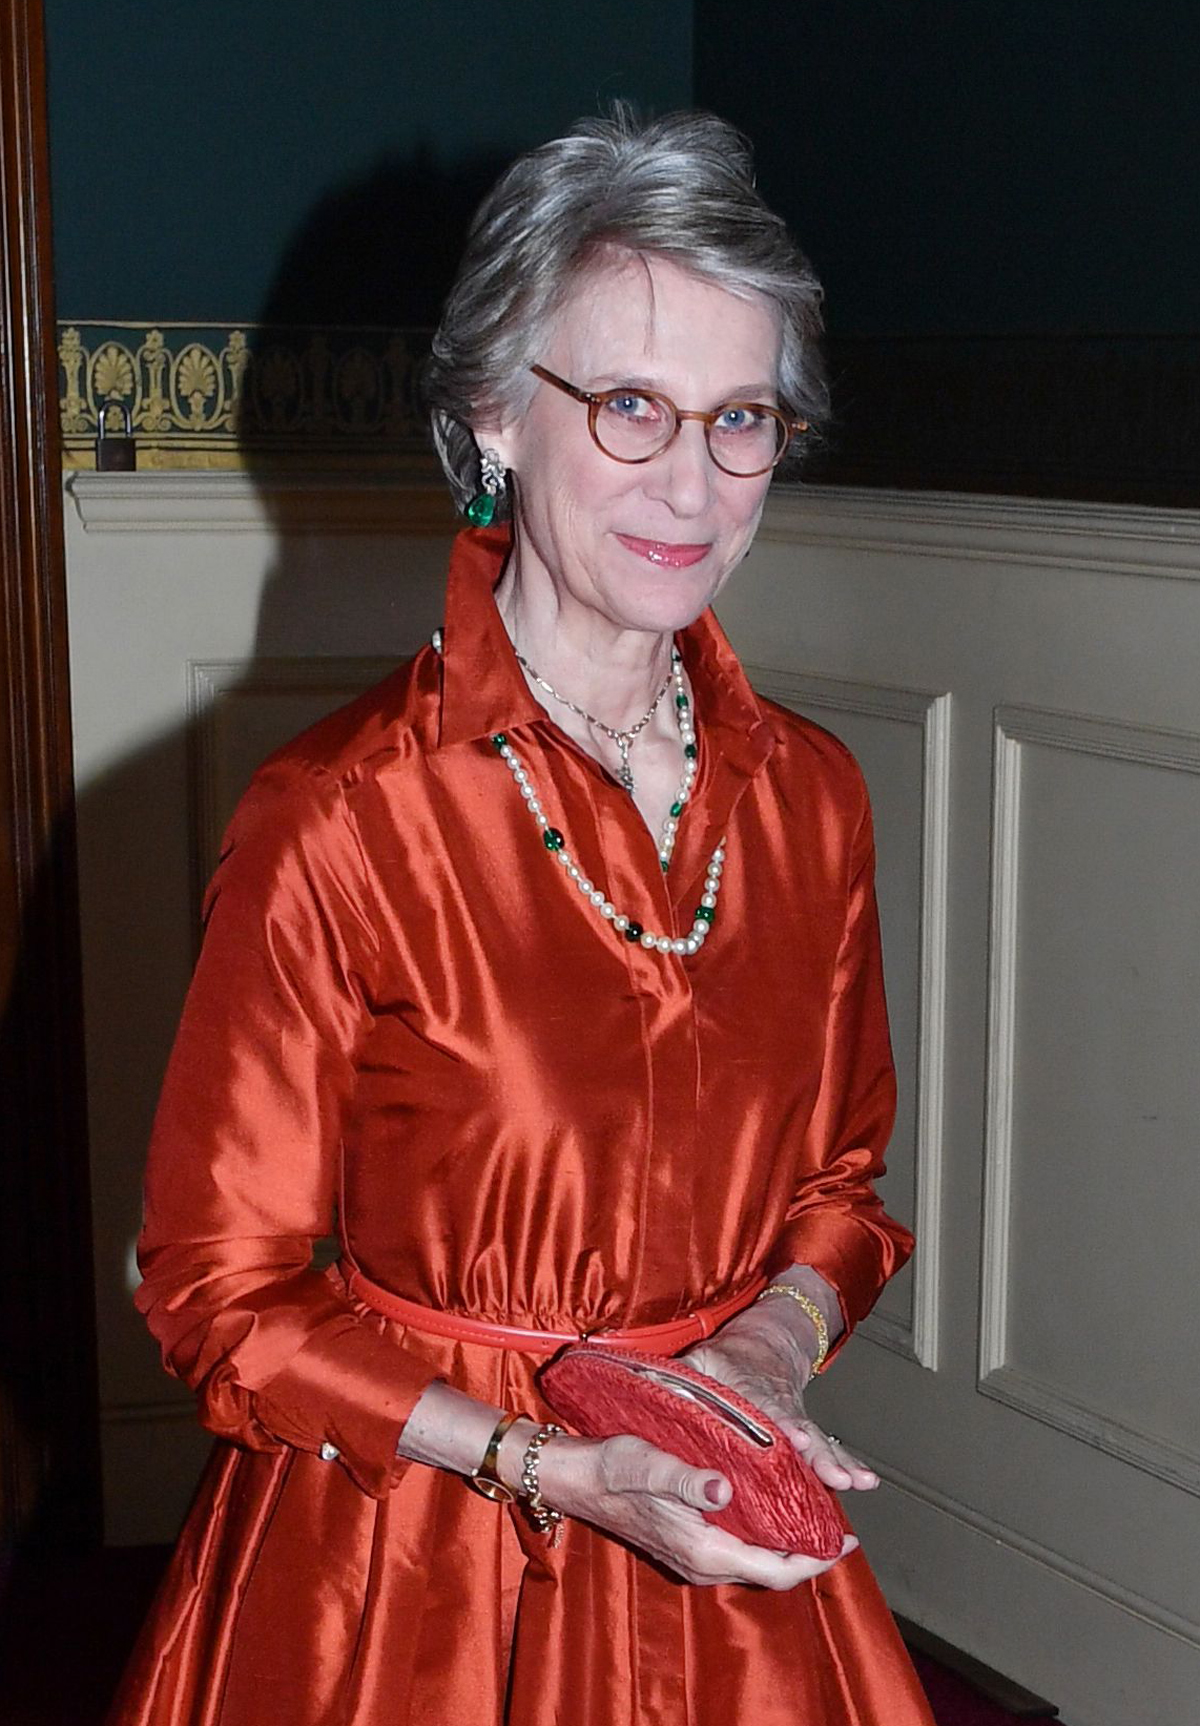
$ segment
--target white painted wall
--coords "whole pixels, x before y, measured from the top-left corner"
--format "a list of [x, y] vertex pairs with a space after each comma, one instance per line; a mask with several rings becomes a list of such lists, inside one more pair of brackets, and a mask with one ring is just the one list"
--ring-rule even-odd
[[[887, 967], [902, 1096], [886, 1197], [921, 1235], [918, 1255], [818, 1392], [818, 1414], [877, 1462], [888, 1484], [855, 1515], [894, 1606], [1054, 1700], [1071, 1726], [1195, 1726], [1200, 1708], [1200, 1434], [1191, 1241], [1200, 1204], [1200, 909], [1194, 862], [1200, 851], [1200, 515], [814, 488], [773, 497], [755, 550], [721, 602], [725, 621], [760, 687], [844, 735], [865, 766], [876, 807]], [[435, 510], [395, 492], [336, 480], [261, 493], [237, 475], [75, 475], [66, 499], [109, 1539], [120, 1542], [169, 1538], [206, 1448], [128, 1305], [140, 1167], [159, 1078], [194, 952], [196, 898], [223, 821], [256, 759], [409, 652], [438, 620], [446, 541]]]

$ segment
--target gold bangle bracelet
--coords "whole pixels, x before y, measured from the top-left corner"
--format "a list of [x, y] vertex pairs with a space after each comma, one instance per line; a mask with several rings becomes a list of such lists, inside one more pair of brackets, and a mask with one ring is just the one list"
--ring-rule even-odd
[[494, 1429], [481, 1461], [466, 1477], [466, 1484], [491, 1502], [499, 1504], [509, 1504], [515, 1501], [517, 1494], [500, 1479], [497, 1472], [498, 1454], [501, 1442], [511, 1427], [521, 1418], [529, 1418], [518, 1411], [504, 1414]]
[[790, 1284], [779, 1282], [768, 1285], [756, 1298], [760, 1301], [772, 1295], [784, 1295], [792, 1299], [800, 1306], [812, 1323], [817, 1334], [818, 1350], [811, 1367], [810, 1379], [816, 1377], [823, 1367], [828, 1353], [830, 1341], [828, 1326], [822, 1311], [814, 1300]]

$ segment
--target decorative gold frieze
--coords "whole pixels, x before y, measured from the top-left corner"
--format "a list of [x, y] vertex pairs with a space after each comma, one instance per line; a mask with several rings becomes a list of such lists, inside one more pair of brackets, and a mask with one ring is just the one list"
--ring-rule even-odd
[[417, 371], [429, 343], [429, 331], [381, 329], [292, 329], [181, 324], [131, 325], [79, 320], [59, 327], [60, 404], [65, 466], [91, 467], [100, 415], [111, 407], [129, 411], [141, 468], [212, 467], [335, 460], [371, 466], [427, 467], [430, 459], [424, 421], [417, 398]]

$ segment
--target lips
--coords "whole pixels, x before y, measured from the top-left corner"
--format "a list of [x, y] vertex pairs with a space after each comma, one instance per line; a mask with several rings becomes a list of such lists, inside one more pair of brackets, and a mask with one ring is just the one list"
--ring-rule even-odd
[[615, 536], [630, 551], [659, 567], [680, 569], [689, 567], [701, 561], [711, 549], [710, 543], [673, 543], [657, 541], [621, 533]]

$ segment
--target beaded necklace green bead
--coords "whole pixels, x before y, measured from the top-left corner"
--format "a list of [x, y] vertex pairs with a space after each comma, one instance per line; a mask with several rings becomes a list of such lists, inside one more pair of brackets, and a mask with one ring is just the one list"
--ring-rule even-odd
[[[526, 769], [504, 733], [496, 733], [490, 740], [510, 771], [529, 812], [541, 830], [544, 846], [599, 914], [627, 941], [664, 954], [693, 955], [700, 950], [714, 922], [725, 856], [724, 836], [710, 858], [700, 905], [695, 908], [692, 929], [685, 938], [656, 934], [616, 909], [603, 890], [586, 877], [569, 852], [563, 834], [549, 823]], [[678, 649], [672, 649], [672, 680], [675, 686], [675, 706], [684, 752], [684, 766], [681, 782], [661, 830], [658, 851], [662, 871], [668, 870], [683, 809], [691, 794], [697, 770], [698, 750]]]

